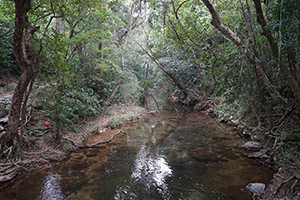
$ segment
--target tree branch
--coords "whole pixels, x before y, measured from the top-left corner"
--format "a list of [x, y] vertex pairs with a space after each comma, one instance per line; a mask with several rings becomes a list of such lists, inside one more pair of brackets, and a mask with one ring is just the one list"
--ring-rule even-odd
[[95, 144], [87, 146], [80, 146], [77, 148], [92, 148], [100, 144], [105, 144], [111, 142], [113, 138], [121, 133], [125, 133], [123, 134], [127, 135], [127, 133], [123, 131], [120, 131], [118, 132], [112, 136], [109, 140], [101, 142], [99, 142]]

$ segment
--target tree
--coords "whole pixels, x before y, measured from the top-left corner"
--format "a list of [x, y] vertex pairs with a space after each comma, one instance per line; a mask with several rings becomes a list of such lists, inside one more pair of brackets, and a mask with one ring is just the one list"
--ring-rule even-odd
[[17, 63], [16, 62], [13, 51], [13, 40], [14, 18], [14, 2], [10, 1], [1, 1], [0, 6], [0, 43], [2, 44], [0, 50], [0, 79], [5, 77], [9, 77], [11, 75], [19, 75], [20, 73], [20, 69]]
[[[67, 89], [86, 90], [88, 95], [95, 95], [87, 83], [83, 85], [84, 89], [76, 87], [68, 87], [71, 78], [76, 78], [90, 81], [90, 79], [82, 79], [84, 70], [91, 71], [86, 69], [93, 65], [92, 73], [88, 76], [97, 76], [95, 68], [99, 67], [99, 63], [95, 58], [101, 50], [94, 48], [94, 41], [107, 41], [112, 40], [108, 37], [111, 26], [99, 26], [99, 23], [113, 23], [115, 19], [108, 22], [112, 14], [105, 6], [99, 8], [99, 2], [90, 1], [83, 3], [76, 1], [61, 2], [55, 1], [43, 2], [33, 1], [17, 0], [15, 3], [15, 21], [14, 44], [14, 51], [16, 59], [21, 69], [22, 73], [14, 92], [10, 109], [8, 125], [9, 129], [1, 141], [7, 148], [20, 146], [22, 134], [18, 134], [19, 130], [20, 117], [24, 115], [29, 94], [38, 71], [40, 70], [42, 75], [37, 78], [44, 76], [42, 80], [53, 78], [49, 82], [52, 87], [58, 90], [56, 105], [56, 111], [68, 110], [59, 108], [59, 104], [68, 94]], [[96, 105], [100, 102], [96, 98], [92, 101], [85, 101], [90, 106], [100, 107]], [[89, 109], [82, 108], [86, 114], [95, 113], [96, 109], [89, 107]], [[79, 57], [82, 65], [87, 67], [80, 70], [77, 65], [74, 65]], [[33, 38], [34, 33], [40, 28], [41, 26], [41, 31]], [[62, 113], [56, 112], [56, 115], [62, 116]], [[76, 115], [68, 113], [68, 117]], [[21, 114], [21, 107], [23, 107], [23, 113]], [[56, 19], [56, 24], [51, 23]], [[85, 51], [87, 52], [82, 51], [85, 44]], [[77, 75], [75, 71], [82, 73]], [[52, 109], [49, 112], [55, 113]], [[70, 35], [66, 37], [68, 31]], [[65, 117], [60, 119], [67, 119], [69, 118]], [[35, 8], [31, 9], [32, 4]], [[73, 81], [74, 84], [79, 82]], [[72, 111], [76, 112], [76, 108]], [[60, 123], [65, 123], [61, 120]], [[92, 60], [89, 59], [93, 56]], [[30, 87], [27, 86], [31, 83]]]
[[[276, 43], [271, 31], [267, 27], [267, 22], [266, 22], [264, 14], [262, 10], [261, 1], [257, 0], [253, 0], [255, 6], [257, 18], [257, 22], [261, 25], [263, 35], [266, 37], [271, 48], [273, 57], [277, 63], [280, 70], [283, 75], [288, 82], [290, 86], [295, 98], [300, 105], [300, 86], [298, 82], [297, 81], [297, 77], [296, 77], [291, 73], [293, 73], [292, 69], [293, 69], [295, 65], [295, 63], [291, 64], [294, 65], [294, 66], [290, 66], [291, 62], [284, 62], [284, 59], [282, 58], [281, 51], [281, 46]], [[284, 1], [281, 1], [281, 6], [283, 6]], [[279, 35], [281, 35], [281, 30], [279, 30]], [[280, 40], [279, 43], [281, 42]]]
[[[16, 139], [18, 135], [19, 122], [22, 103], [23, 101], [24, 94], [26, 91], [28, 85], [38, 70], [36, 63], [36, 54], [31, 41], [33, 34], [37, 31], [39, 27], [33, 26], [26, 24], [28, 21], [26, 17], [26, 13], [30, 10], [31, 6], [31, 1], [19, 0], [15, 0], [15, 21], [14, 44], [14, 52], [18, 63], [21, 69], [22, 73], [14, 92], [10, 109], [9, 114], [9, 118], [8, 125], [9, 129], [4, 139], [5, 140], [5, 144], [9, 147], [14, 145], [14, 139]], [[26, 30], [24, 35], [24, 29]]]
[[222, 22], [219, 14], [210, 0], [203, 0], [203, 2], [208, 9], [212, 16], [212, 19], [211, 24], [215, 27], [226, 36], [233, 42], [234, 42], [237, 47], [242, 51], [253, 66], [256, 70], [258, 70], [260, 76], [265, 86], [269, 93], [276, 102], [279, 103], [283, 104], [286, 102], [283, 98], [272, 84], [267, 75], [264, 71], [260, 63], [257, 63], [254, 58], [255, 56], [246, 46], [238, 36], [229, 28], [225, 26]]

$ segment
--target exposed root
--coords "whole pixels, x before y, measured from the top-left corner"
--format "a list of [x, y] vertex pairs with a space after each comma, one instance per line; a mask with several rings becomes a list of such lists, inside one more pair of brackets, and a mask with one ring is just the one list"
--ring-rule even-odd
[[78, 148], [92, 148], [100, 144], [103, 144], [111, 142], [113, 138], [121, 133], [125, 133], [123, 134], [127, 135], [127, 133], [123, 131], [120, 131], [118, 132], [112, 136], [109, 140], [105, 141], [99, 142], [95, 144], [87, 146], [78, 146]]
[[2, 182], [10, 180], [17, 174], [18, 167], [16, 165], [21, 162], [19, 161], [16, 162], [11, 161], [4, 163], [0, 163], [1, 168], [0, 169], [0, 182]]
[[274, 179], [272, 180], [273, 184], [269, 185], [264, 193], [263, 199], [275, 199], [283, 196], [287, 198], [288, 199], [298, 199], [300, 196], [300, 192], [299, 173], [299, 169], [291, 169], [293, 168], [286, 170], [281, 169], [274, 175]]
[[23, 159], [16, 160], [8, 159], [4, 162], [0, 162], [0, 183], [8, 181], [13, 179], [16, 175], [21, 174], [24, 170], [28, 172], [37, 167], [41, 164], [50, 164], [50, 160], [57, 160], [52, 157], [56, 157], [56, 153], [47, 149], [44, 149], [44, 150], [32, 152], [22, 151], [22, 155]]

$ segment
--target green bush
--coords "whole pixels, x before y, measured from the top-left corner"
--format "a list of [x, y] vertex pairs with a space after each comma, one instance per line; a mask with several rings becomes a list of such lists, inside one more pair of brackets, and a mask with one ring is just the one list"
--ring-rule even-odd
[[13, 43], [13, 31], [10, 31], [12, 25], [12, 21], [7, 20], [3, 19], [0, 19], [0, 41], [1, 45], [0, 50], [0, 78], [4, 78], [5, 76], [14, 75], [18, 75], [22, 72], [21, 71], [18, 65], [14, 56]]
[[[63, 133], [73, 128], [73, 125], [78, 123], [80, 119], [84, 119], [88, 117], [94, 117], [101, 112], [102, 107], [101, 105], [101, 101], [98, 95], [95, 94], [92, 89], [83, 86], [79, 87], [78, 85], [66, 85], [64, 90], [60, 91], [53, 87], [46, 88], [46, 89], [38, 94], [38, 100], [43, 109], [45, 109], [48, 115], [48, 119], [54, 128], [54, 130], [57, 134], [56, 137], [60, 137]], [[61, 86], [57, 86], [58, 88]]]

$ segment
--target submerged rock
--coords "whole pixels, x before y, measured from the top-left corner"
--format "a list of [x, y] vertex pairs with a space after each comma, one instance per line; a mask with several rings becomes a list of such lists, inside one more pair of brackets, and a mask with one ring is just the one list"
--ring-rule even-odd
[[249, 183], [246, 187], [247, 189], [256, 195], [257, 194], [258, 194], [262, 193], [265, 189], [266, 185], [265, 187], [265, 184], [261, 183]]
[[247, 150], [256, 151], [257, 151], [261, 149], [262, 147], [263, 146], [259, 143], [254, 141], [249, 141], [244, 144], [239, 147], [245, 149]]
[[197, 148], [194, 152], [191, 153], [191, 158], [192, 158], [200, 162], [204, 162], [207, 163], [212, 162], [216, 162], [220, 161], [223, 162], [227, 162], [227, 161], [223, 156], [218, 154], [214, 152], [209, 152], [206, 150], [201, 148]]

